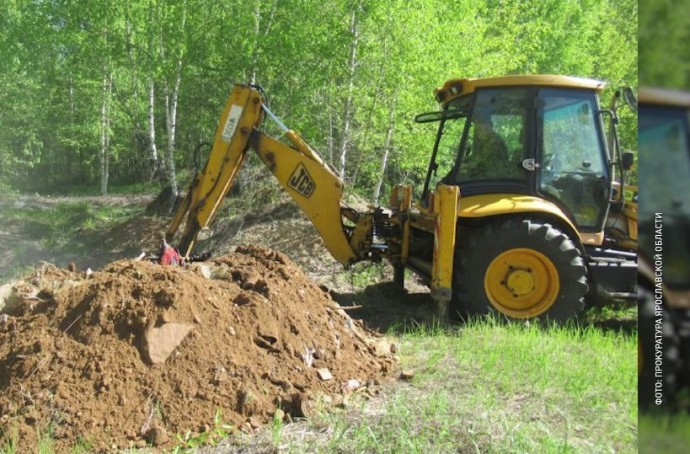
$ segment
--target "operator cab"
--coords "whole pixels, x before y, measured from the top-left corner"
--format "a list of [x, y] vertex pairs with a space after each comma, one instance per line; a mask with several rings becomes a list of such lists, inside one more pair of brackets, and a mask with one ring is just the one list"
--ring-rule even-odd
[[597, 94], [603, 87], [603, 82], [560, 76], [508, 76], [488, 79], [452, 79], [436, 91], [436, 98], [442, 105], [443, 111], [417, 115], [416, 122], [440, 121], [439, 127], [425, 186], [423, 197], [439, 183], [459, 186], [463, 197], [491, 193], [517, 194], [537, 196], [556, 204], [582, 232], [597, 232], [602, 230], [608, 210], [612, 183], [610, 162]]

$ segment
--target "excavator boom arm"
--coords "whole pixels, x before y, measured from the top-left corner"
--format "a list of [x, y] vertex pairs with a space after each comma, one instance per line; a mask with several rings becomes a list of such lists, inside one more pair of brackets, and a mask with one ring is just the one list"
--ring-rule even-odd
[[[222, 201], [230, 189], [251, 147], [307, 216], [320, 234], [329, 252], [341, 263], [350, 264], [365, 258], [368, 252], [371, 227], [371, 215], [355, 213], [341, 203], [343, 187], [342, 181], [323, 161], [318, 154], [295, 132], [286, 128], [266, 107], [259, 90], [251, 86], [236, 85], [227, 101], [216, 132], [213, 147], [203, 171], [196, 175], [184, 200], [176, 213], [166, 234], [167, 241], [172, 242], [173, 237], [186, 217], [185, 225], [178, 248], [183, 256], [189, 256], [193, 248], [199, 231], [211, 223]], [[273, 118], [284, 131], [292, 145], [287, 145], [258, 130], [266, 114]], [[344, 214], [350, 219], [354, 216], [354, 226], [346, 228], [344, 224]]]
[[255, 90], [245, 86], [236, 86], [227, 100], [216, 132], [212, 149], [204, 169], [195, 176], [186, 197], [176, 213], [166, 235], [166, 240], [172, 244], [172, 239], [186, 216], [186, 223], [178, 248], [183, 256], [189, 256], [201, 229], [208, 226], [216, 214], [221, 202], [229, 190], [242, 164], [246, 158], [249, 139], [254, 127], [262, 122], [261, 95]]

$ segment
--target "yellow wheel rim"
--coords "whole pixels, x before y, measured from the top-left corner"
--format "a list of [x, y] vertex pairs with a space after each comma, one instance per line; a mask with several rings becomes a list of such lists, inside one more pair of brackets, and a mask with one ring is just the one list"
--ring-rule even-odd
[[514, 318], [528, 318], [538, 316], [547, 311], [556, 301], [560, 292], [560, 283], [557, 269], [553, 262], [543, 254], [535, 250], [527, 248], [514, 248], [506, 251], [497, 256], [489, 265], [485, 275], [484, 286], [486, 295], [490, 303], [501, 313]]

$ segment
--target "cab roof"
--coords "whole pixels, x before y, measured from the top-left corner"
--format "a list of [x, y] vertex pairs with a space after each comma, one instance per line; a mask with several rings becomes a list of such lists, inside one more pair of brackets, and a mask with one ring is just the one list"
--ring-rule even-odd
[[663, 105], [673, 107], [690, 107], [690, 93], [675, 90], [658, 88], [641, 87], [638, 92], [638, 99], [640, 104]]
[[438, 102], [445, 104], [455, 98], [472, 93], [478, 88], [491, 87], [536, 86], [574, 88], [593, 90], [600, 92], [605, 88], [605, 83], [598, 80], [567, 76], [555, 75], [511, 75], [491, 78], [465, 78], [451, 79], [445, 82], [443, 86], [435, 89], [434, 94]]

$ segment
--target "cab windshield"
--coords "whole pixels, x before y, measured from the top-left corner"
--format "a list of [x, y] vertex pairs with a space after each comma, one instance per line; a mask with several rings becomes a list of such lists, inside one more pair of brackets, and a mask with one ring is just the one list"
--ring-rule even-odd
[[610, 182], [604, 142], [603, 143], [596, 99], [591, 93], [574, 90], [546, 90], [540, 90], [541, 118], [542, 122], [539, 160], [541, 169], [538, 181], [538, 189], [541, 194], [567, 209], [572, 215], [577, 225], [583, 228], [597, 229], [603, 222], [609, 202]]

